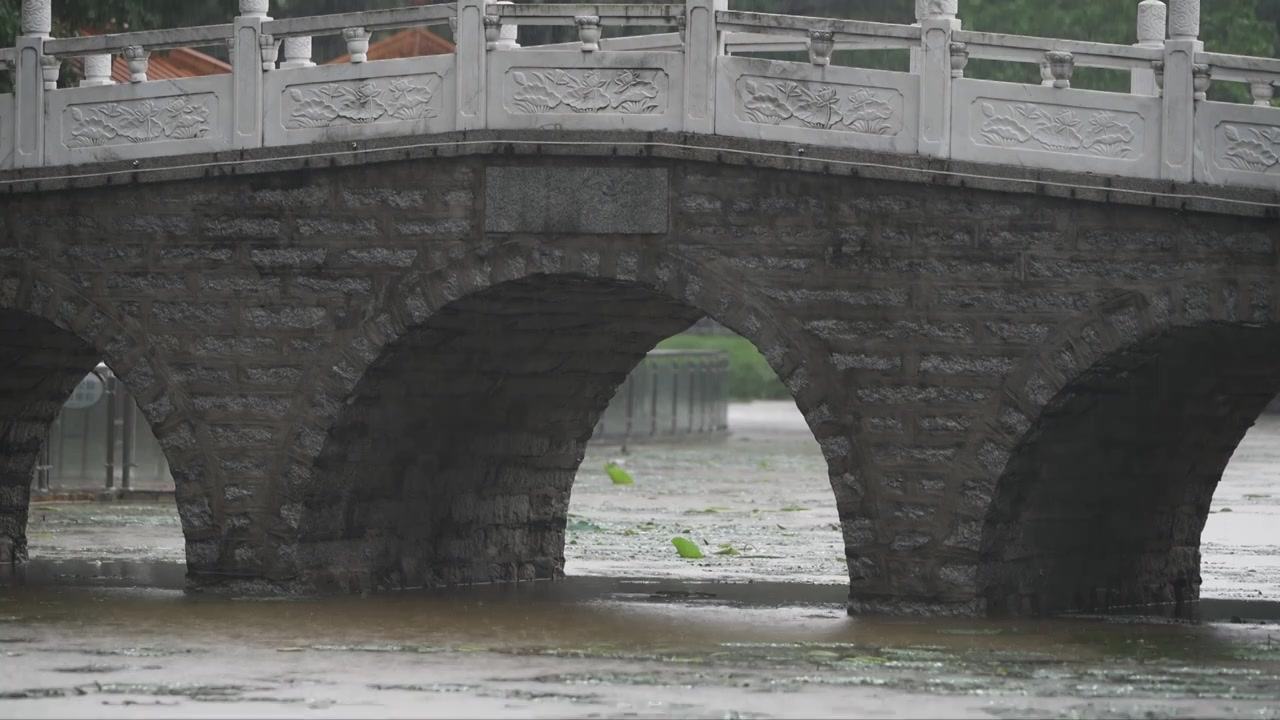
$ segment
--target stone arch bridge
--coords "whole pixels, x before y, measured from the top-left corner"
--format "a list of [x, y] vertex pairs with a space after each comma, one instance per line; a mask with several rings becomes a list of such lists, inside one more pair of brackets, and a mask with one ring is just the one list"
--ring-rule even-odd
[[[1031, 614], [1198, 597], [1200, 535], [1216, 483], [1235, 446], [1280, 385], [1280, 297], [1276, 279], [1280, 175], [1231, 163], [1229, 131], [1280, 129], [1280, 110], [1195, 100], [1191, 62], [1176, 80], [1171, 70], [1189, 58], [1276, 78], [1274, 61], [1206, 55], [1184, 27], [1154, 48], [1060, 42], [1098, 63], [1110, 58], [1134, 68], [1134, 95], [964, 80], [961, 50], [1025, 62], [1027, 38], [963, 32], [946, 3], [925, 3], [917, 26], [736, 14], [701, 1], [655, 10], [478, 3], [273, 22], [246, 1], [234, 25], [183, 30], [186, 44], [235, 37], [236, 74], [182, 90], [186, 105], [148, 100], [176, 92], [169, 82], [45, 90], [23, 59], [124, 50], [145, 71], [145, 46], [179, 43], [158, 33], [53, 40], [41, 34], [41, 2], [26, 2], [15, 95], [0, 99], [0, 128], [15, 127], [0, 197], [0, 558], [22, 561], [32, 468], [51, 419], [85, 372], [104, 359], [127, 384], [171, 461], [192, 585], [247, 591], [354, 590], [560, 577], [566, 513], [574, 476], [597, 417], [630, 370], [655, 343], [708, 315], [754, 342], [792, 393], [825, 454], [848, 557], [851, 612]], [[1131, 108], [1130, 134], [1110, 128], [1133, 159], [994, 144], [987, 158], [951, 101], [968, 91]], [[836, 71], [902, 91], [884, 122], [903, 119], [895, 135], [763, 123], [748, 133], [730, 102], [737, 70], [787, 80]], [[497, 93], [469, 116], [466, 83], [534, 61], [580, 68], [664, 67], [663, 82], [607, 80], [640, 108], [662, 97], [659, 126], [625, 114], [556, 114], [547, 96], [529, 108], [541, 124], [504, 123], [511, 106]], [[446, 21], [458, 26], [457, 57], [310, 68], [290, 38], [360, 24]], [[279, 97], [312, 114], [378, 112], [422, 98], [397, 77], [445, 61], [438, 115], [312, 128], [292, 136]], [[826, 39], [857, 49], [880, 40], [912, 54], [915, 72], [878, 75], [823, 64]], [[679, 32], [614, 42], [676, 43], [677, 51], [612, 49], [592, 33], [605, 18], [671, 23]], [[574, 20], [584, 48], [517, 48], [506, 23]], [[726, 47], [790, 48], [801, 31], [811, 63], [731, 58]], [[153, 132], [118, 120], [158, 107], [158, 138], [116, 144], [120, 132]], [[326, 78], [328, 105], [288, 86]], [[1177, 119], [1198, 151], [1178, 162]], [[1135, 63], [1163, 57], [1161, 88]], [[287, 67], [261, 52], [279, 52], [268, 30], [284, 36]], [[40, 119], [39, 143], [22, 147], [30, 119]], [[557, 103], [604, 101], [587, 89]], [[1051, 52], [1055, 78], [1073, 61]], [[236, 145], [244, 118], [254, 141]]]

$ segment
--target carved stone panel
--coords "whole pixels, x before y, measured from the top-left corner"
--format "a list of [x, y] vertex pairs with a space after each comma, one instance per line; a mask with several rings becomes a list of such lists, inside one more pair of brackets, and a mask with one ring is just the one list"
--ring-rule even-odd
[[511, 114], [535, 114], [660, 115], [666, 112], [670, 98], [668, 74], [662, 69], [604, 68], [578, 68], [572, 69], [513, 67], [506, 72], [503, 93], [503, 106]]
[[876, 135], [895, 136], [903, 130], [904, 99], [901, 93], [892, 89], [863, 87], [851, 85], [789, 80], [746, 75], [736, 81], [735, 114], [741, 122], [788, 127]]
[[1214, 159], [1219, 167], [1254, 173], [1272, 173], [1280, 177], [1280, 126], [1269, 126], [1246, 123], [1223, 123], [1215, 130]]
[[413, 76], [294, 85], [287, 89], [282, 100], [282, 118], [285, 129], [324, 128], [401, 121], [411, 121], [434, 118], [441, 114], [439, 93], [443, 80], [439, 74], [428, 73]]
[[1130, 112], [1074, 108], [1029, 102], [1014, 102], [980, 98], [971, 105], [972, 116], [970, 125], [972, 141], [979, 145], [1024, 150], [1032, 150], [1115, 159], [1137, 159], [1143, 151], [1144, 120], [1139, 114]]
[[212, 93], [206, 93], [129, 101], [71, 105], [64, 109], [62, 127], [62, 141], [66, 148], [80, 148], [145, 143], [169, 140], [188, 140], [204, 138], [218, 133], [218, 97]]

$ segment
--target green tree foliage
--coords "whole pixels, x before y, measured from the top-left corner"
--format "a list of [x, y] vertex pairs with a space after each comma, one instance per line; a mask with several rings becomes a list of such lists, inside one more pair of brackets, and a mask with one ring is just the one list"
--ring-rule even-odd
[[763, 356], [748, 339], [735, 335], [710, 335], [680, 334], [667, 339], [658, 344], [657, 348], [665, 350], [723, 350], [729, 355], [729, 395], [733, 400], [746, 401], [761, 399], [784, 399], [791, 396]]

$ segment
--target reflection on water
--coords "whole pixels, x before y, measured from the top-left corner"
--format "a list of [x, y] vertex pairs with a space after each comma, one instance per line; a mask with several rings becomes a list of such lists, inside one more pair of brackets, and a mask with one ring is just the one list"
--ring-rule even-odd
[[[171, 506], [41, 506], [32, 518], [32, 563], [0, 570], [0, 710], [1, 716], [143, 714], [146, 706], [159, 706], [158, 715], [239, 714], [227, 702], [253, 702], [253, 715], [293, 715], [331, 708], [341, 716], [669, 716], [687, 717], [842, 716], [1098, 717], [1219, 716], [1280, 717], [1280, 602], [1280, 567], [1273, 530], [1280, 511], [1280, 418], [1264, 418], [1240, 447], [1218, 490], [1204, 540], [1205, 601], [1191, 607], [1190, 621], [1159, 617], [1171, 608], [1147, 608], [1129, 616], [1000, 621], [920, 618], [847, 618], [842, 547], [820, 453], [800, 423], [782, 433], [776, 407], [760, 404], [735, 441], [714, 450], [648, 448], [627, 458], [638, 486], [620, 489], [587, 472], [577, 483], [567, 549], [572, 573], [597, 575], [558, 582], [320, 598], [262, 599], [185, 594], [180, 527]], [[668, 539], [677, 534], [698, 538], [705, 548], [731, 544], [745, 553], [690, 563], [674, 557]]]
[[[849, 618], [844, 614], [845, 587], [791, 583], [703, 583], [656, 579], [571, 578], [565, 581], [483, 586], [381, 594], [366, 598], [348, 596], [279, 600], [186, 594], [182, 590], [184, 567], [179, 563], [36, 561], [0, 576], [0, 600], [12, 623], [78, 627], [100, 625], [127, 629], [141, 638], [182, 638], [184, 642], [245, 642], [289, 645], [404, 646], [441, 649], [465, 646], [524, 651], [578, 648], [635, 653], [697, 652], [724, 647], [796, 643], [878, 648], [938, 646], [953, 651], [1047, 652], [1058, 658], [1102, 658], [1139, 641], [1144, 652], [1185, 662], [1231, 659], [1243, 627], [1266, 634], [1257, 623], [1280, 619], [1280, 604], [1237, 601], [1206, 601], [1198, 607], [1199, 624], [1170, 622], [1155, 618], [990, 621], [981, 619]], [[1256, 624], [1238, 627], [1222, 623], [1233, 619]]]

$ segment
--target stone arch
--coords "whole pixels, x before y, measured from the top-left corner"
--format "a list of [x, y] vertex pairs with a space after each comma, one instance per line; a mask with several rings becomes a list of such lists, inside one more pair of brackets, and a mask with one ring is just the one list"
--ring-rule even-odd
[[[652, 242], [591, 240], [513, 241], [435, 269], [404, 277], [373, 316], [346, 340], [335, 361], [317, 380], [308, 423], [295, 430], [291, 468], [280, 520], [292, 531], [296, 544], [280, 548], [313, 584], [333, 588], [391, 587], [556, 577], [562, 574], [564, 521], [569, 487], [598, 414], [629, 371], [655, 343], [707, 314], [755, 343], [789, 389], [823, 449], [842, 518], [857, 515], [860, 496], [848, 420], [833, 402], [843, 396], [828, 357], [787, 317], [779, 313], [733, 270], [679, 256]], [[560, 293], [541, 307], [550, 312], [548, 325], [531, 331], [561, 334], [600, 332], [613, 312], [618, 320], [648, 323], [646, 331], [612, 335], [619, 346], [596, 375], [573, 358], [575, 339], [537, 355], [528, 372], [585, 374], [576, 379], [539, 377], [536, 382], [556, 395], [549, 399], [567, 410], [558, 436], [531, 438], [538, 422], [551, 422], [550, 416], [533, 412], [525, 423], [482, 438], [506, 457], [550, 456], [549, 465], [511, 480], [512, 492], [468, 499], [445, 498], [453, 525], [480, 517], [479, 532], [430, 538], [429, 545], [480, 559], [466, 568], [425, 551], [413, 559], [390, 547], [404, 538], [387, 539], [388, 516], [397, 501], [357, 504], [333, 468], [335, 449], [362, 439], [350, 437], [352, 406], [361, 403], [375, 375], [405, 361], [387, 359], [414, 343], [427, 344], [427, 330], [463, 343], [477, 334], [471, 321], [485, 314], [502, 314], [504, 302], [539, 303], [538, 293]], [[457, 392], [521, 414], [513, 386], [468, 386], [469, 377], [459, 379]], [[478, 340], [476, 362], [493, 362], [492, 346]], [[613, 301], [634, 303], [635, 313], [607, 307]], [[473, 477], [502, 471], [471, 468]], [[579, 405], [563, 400], [578, 397], [589, 398]], [[506, 552], [485, 553], [507, 542]], [[357, 461], [348, 449], [343, 462]], [[512, 368], [499, 362], [496, 373]]]
[[216, 524], [207, 468], [213, 467], [197, 439], [198, 429], [190, 419], [190, 403], [148, 341], [146, 332], [132, 317], [87, 297], [70, 278], [25, 261], [0, 277], [0, 321], [6, 341], [0, 341], [0, 361], [6, 387], [0, 406], [0, 562], [27, 559], [25, 530], [34, 462], [47, 435], [49, 426], [74, 388], [98, 362], [105, 362], [126, 386], [165, 453], [175, 481], [176, 500], [186, 544], [189, 573], [217, 572], [218, 555], [208, 551], [209, 544], [220, 541], [220, 531]]
[[[976, 439], [976, 456], [993, 483], [969, 489], [988, 508], [983, 526], [968, 533], [980, 543], [976, 591], [990, 614], [1046, 614], [1156, 604], [1175, 606], [1199, 599], [1199, 541], [1214, 489], [1239, 441], [1280, 387], [1280, 325], [1270, 320], [1264, 297], [1251, 307], [1233, 281], [1220, 281], [1191, 291], [1179, 287], [1151, 293], [1121, 292], [1057, 328], [1041, 349], [1008, 378], [988, 430]], [[1253, 288], [1270, 296], [1271, 288]]]

